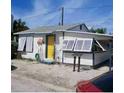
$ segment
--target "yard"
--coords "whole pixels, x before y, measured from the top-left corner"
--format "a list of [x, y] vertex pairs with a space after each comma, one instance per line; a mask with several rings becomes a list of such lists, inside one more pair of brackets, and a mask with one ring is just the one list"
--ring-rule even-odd
[[[22, 60], [12, 60], [12, 66], [15, 66], [15, 70], [13, 70], [11, 71], [12, 79], [12, 92], [16, 92], [21, 91], [21, 92], [26, 91], [34, 92], [39, 91], [39, 92], [46, 91], [46, 92], [53, 91], [53, 92], [56, 91], [60, 92], [69, 91], [75, 91], [75, 86], [78, 81], [83, 80], [91, 79], [104, 73], [110, 70], [109, 69], [106, 65], [97, 69], [93, 69], [87, 70], [82, 68], [84, 67], [81, 67], [81, 71], [79, 72], [75, 71], [74, 73], [73, 70], [73, 65], [61, 64], [54, 64], [50, 65], [46, 64], [38, 63], [36, 61]], [[27, 89], [26, 87], [27, 85]]]

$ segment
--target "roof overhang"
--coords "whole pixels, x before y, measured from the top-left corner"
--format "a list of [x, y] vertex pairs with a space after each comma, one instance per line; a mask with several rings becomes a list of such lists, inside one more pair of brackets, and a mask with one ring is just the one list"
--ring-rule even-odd
[[90, 35], [103, 36], [112, 37], [113, 39], [113, 35], [106, 34], [94, 33], [89, 32], [77, 31], [73, 31], [69, 30], [71, 31], [65, 30], [63, 30], [59, 31], [61, 30], [57, 30], [53, 32], [61, 32], [74, 33], [85, 34]]
[[16, 35], [22, 35], [26, 34], [24, 35], [31, 34], [49, 34], [53, 32], [54, 31], [46, 32], [41, 32], [29, 31], [31, 32], [27, 31], [23, 31], [25, 32], [18, 32], [13, 34]]
[[41, 31], [43, 32], [38, 32], [27, 30], [29, 31], [25, 31], [14, 33], [14, 35], [21, 35], [34, 34], [51, 34], [61, 32], [74, 33], [88, 35], [97, 36], [102, 37], [106, 37], [113, 38], [113, 36], [112, 35], [104, 34], [94, 33], [88, 32], [78, 31], [64, 30], [48, 31], [47, 32], [43, 31], [45, 32]]

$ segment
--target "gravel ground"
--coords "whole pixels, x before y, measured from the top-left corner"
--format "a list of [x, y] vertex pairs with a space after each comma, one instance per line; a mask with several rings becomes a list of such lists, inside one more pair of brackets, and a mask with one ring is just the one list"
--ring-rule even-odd
[[[46, 64], [38, 63], [36, 61], [22, 60], [12, 60], [12, 65], [17, 67], [18, 68], [12, 71], [12, 76], [13, 74], [16, 75], [20, 75], [20, 76], [32, 79], [54, 85], [55, 87], [59, 86], [57, 87], [62, 87], [61, 90], [61, 91], [65, 91], [64, 88], [66, 88], [73, 91], [75, 90], [75, 86], [78, 81], [83, 80], [91, 79], [104, 73], [110, 70], [109, 69], [107, 66], [104, 66], [98, 69], [83, 70], [83, 69], [79, 72], [73, 72], [72, 69], [73, 71], [73, 67], [72, 65], [58, 64], [54, 64], [50, 65]], [[42, 91], [50, 91], [52, 90], [46, 89], [43, 87], [44, 90]], [[16, 83], [16, 80], [12, 80], [12, 84]], [[12, 90], [13, 92], [14, 88], [12, 85]], [[31, 82], [30, 86], [32, 84]], [[22, 87], [21, 91], [23, 89]], [[56, 91], [55, 89], [54, 91]]]

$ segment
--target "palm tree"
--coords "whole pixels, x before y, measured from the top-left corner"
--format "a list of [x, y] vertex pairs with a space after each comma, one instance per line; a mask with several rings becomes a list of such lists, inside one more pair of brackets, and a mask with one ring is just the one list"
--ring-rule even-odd
[[18, 40], [18, 36], [15, 36], [12, 34], [18, 32], [28, 30], [29, 28], [30, 27], [26, 26], [26, 23], [20, 19], [19, 19], [17, 20], [12, 21], [12, 25], [11, 38], [11, 58], [16, 58], [18, 53], [17, 51], [18, 43], [17, 44]]
[[20, 19], [16, 20], [14, 20], [13, 25], [13, 32], [18, 32], [26, 30], [30, 29], [28, 28], [30, 27], [26, 26], [26, 23]]
[[[25, 22], [20, 19], [15, 20], [13, 22], [13, 27], [12, 25], [13, 29], [12, 27], [13, 31], [11, 33], [11, 38], [13, 41], [14, 38], [13, 33], [14, 33], [27, 30], [30, 28], [27, 26], [26, 27], [26, 22]], [[17, 41], [17, 40], [16, 39], [16, 41]]]

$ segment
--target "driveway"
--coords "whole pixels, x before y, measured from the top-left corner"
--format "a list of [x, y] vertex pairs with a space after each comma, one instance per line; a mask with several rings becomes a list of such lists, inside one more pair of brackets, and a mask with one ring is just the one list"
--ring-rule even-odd
[[106, 66], [104, 66], [98, 69], [93, 69], [87, 70], [81, 69], [81, 72], [73, 72], [73, 67], [72, 65], [60, 64], [52, 64], [52, 65], [37, 63], [36, 61], [22, 60], [12, 60], [12, 65], [16, 67], [15, 70], [12, 70], [12, 91], [16, 91], [16, 92], [20, 91], [31, 92], [37, 92], [35, 91], [43, 92], [43, 91], [47, 92], [51, 91], [53, 92], [57, 91], [59, 92], [70, 91], [75, 91], [75, 86], [78, 81], [83, 80], [91, 79], [104, 73], [108, 71], [110, 69]]

